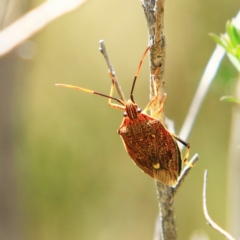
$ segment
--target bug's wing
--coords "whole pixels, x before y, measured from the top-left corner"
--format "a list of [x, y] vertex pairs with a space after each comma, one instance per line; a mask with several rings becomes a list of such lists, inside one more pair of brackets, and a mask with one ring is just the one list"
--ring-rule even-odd
[[143, 143], [145, 147], [141, 147], [139, 144], [130, 142], [128, 138], [124, 138], [124, 136], [122, 136], [123, 141], [126, 149], [128, 153], [133, 160], [136, 164], [139, 167], [146, 173], [152, 177], [165, 184], [172, 186], [176, 185], [178, 177], [178, 173], [176, 171], [172, 171], [164, 167], [163, 163], [158, 170], [153, 167], [154, 162], [155, 164], [156, 162], [156, 158], [158, 162], [160, 160], [158, 159], [152, 155], [147, 154], [146, 149], [149, 149], [149, 145]]
[[[179, 148], [176, 142], [172, 136], [165, 127], [161, 124], [155, 124], [156, 132], [156, 143], [155, 141], [156, 147], [156, 159], [161, 166], [163, 168], [169, 171], [180, 173], [182, 164]], [[179, 163], [180, 160], [180, 165]]]
[[157, 155], [155, 160], [159, 163], [160, 167], [159, 169], [153, 169], [153, 172], [154, 178], [170, 186], [172, 186], [176, 185], [178, 177], [180, 174], [182, 167], [182, 161], [181, 156], [178, 145], [166, 128], [160, 123], [157, 127], [156, 132], [156, 149]]
[[170, 134], [158, 120], [149, 118], [131, 125], [124, 124], [120, 127], [118, 131], [122, 138], [124, 144], [127, 151], [130, 156], [139, 167], [146, 173], [152, 177], [168, 185], [172, 186], [176, 184], [179, 173], [179, 151], [175, 141]]
[[172, 172], [167, 170], [163, 168], [159, 168], [161, 169], [153, 169], [153, 172], [154, 178], [163, 183], [169, 186], [173, 186], [172, 187], [176, 185], [178, 181], [178, 174], [175, 173], [177, 172]]

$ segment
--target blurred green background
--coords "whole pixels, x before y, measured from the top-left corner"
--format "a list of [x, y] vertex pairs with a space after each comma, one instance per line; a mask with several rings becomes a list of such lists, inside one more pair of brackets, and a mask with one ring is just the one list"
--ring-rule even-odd
[[[13, 83], [12, 94], [5, 99], [1, 98], [1, 104], [11, 104], [11, 119], [10, 132], [13, 148], [11, 160], [14, 191], [14, 196], [11, 203], [19, 239], [33, 240], [56, 240], [69, 239], [73, 240], [152, 239], [155, 221], [158, 210], [154, 181], [136, 167], [126, 152], [117, 131], [122, 119], [122, 112], [110, 108], [104, 98], [72, 90], [54, 87], [54, 83], [64, 83], [76, 85], [108, 94], [110, 89], [110, 80], [108, 76], [106, 63], [98, 50], [100, 39], [104, 39], [109, 54], [125, 94], [128, 97], [135, 72], [142, 54], [147, 45], [147, 27], [140, 1], [136, 0], [132, 1], [88, 0], [82, 7], [54, 21], [24, 44], [0, 59], [0, 63], [2, 86], [7, 88], [10, 78]], [[226, 228], [227, 206], [227, 159], [231, 110], [231, 105], [219, 101], [220, 96], [231, 93], [231, 81], [227, 83], [230, 78], [233, 82], [237, 75], [229, 60], [225, 58], [200, 111], [194, 127], [188, 140], [191, 144], [191, 156], [196, 153], [200, 154], [200, 159], [185, 180], [175, 199], [175, 204], [178, 239], [196, 239], [199, 234], [206, 237], [201, 239], [225, 239], [207, 225], [203, 215], [202, 200], [203, 171], [209, 169], [208, 188], [208, 206], [211, 216], [221, 226]], [[168, 95], [166, 106], [166, 115], [174, 120], [177, 134], [179, 132], [207, 62], [216, 45], [207, 34], [211, 32], [218, 34], [225, 31], [225, 22], [237, 14], [239, 7], [239, 0], [172, 1], [167, 0], [165, 4], [165, 29], [167, 45], [166, 74], [166, 91]], [[137, 102], [142, 109], [149, 102], [148, 70], [148, 61], [146, 60], [138, 80], [134, 95]], [[44, 1], [26, 1], [17, 6], [26, 11], [31, 9]], [[3, 163], [1, 173], [5, 172]], [[2, 117], [6, 112], [1, 112]]]

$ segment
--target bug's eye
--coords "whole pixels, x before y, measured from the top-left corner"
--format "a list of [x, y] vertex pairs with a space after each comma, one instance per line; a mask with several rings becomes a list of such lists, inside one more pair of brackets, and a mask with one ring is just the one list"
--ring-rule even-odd
[[125, 117], [127, 117], [127, 113], [125, 111], [123, 115]]
[[139, 108], [137, 110], [138, 113], [141, 113], [142, 110]]

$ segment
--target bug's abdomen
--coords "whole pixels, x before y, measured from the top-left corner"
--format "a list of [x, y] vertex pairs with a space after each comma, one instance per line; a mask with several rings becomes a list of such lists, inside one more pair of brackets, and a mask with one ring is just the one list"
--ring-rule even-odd
[[139, 167], [146, 173], [152, 177], [157, 179], [162, 182], [171, 186], [175, 184], [178, 176], [181, 170], [181, 165], [177, 164], [181, 161], [178, 148], [175, 141], [171, 135], [157, 119], [147, 119], [144, 121], [132, 121], [126, 125], [123, 123], [118, 132], [122, 138], [127, 151], [130, 156]]

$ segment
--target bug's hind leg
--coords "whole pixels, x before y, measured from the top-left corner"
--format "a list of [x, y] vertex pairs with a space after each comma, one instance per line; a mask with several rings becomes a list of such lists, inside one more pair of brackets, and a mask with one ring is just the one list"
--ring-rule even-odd
[[184, 141], [177, 136], [173, 134], [172, 133], [172, 137], [173, 137], [178, 141], [183, 144], [186, 148], [186, 151], [185, 156], [183, 160], [183, 163], [189, 166], [189, 167], [193, 167], [193, 165], [187, 161], [187, 160], [189, 156], [190, 150], [190, 144]]

